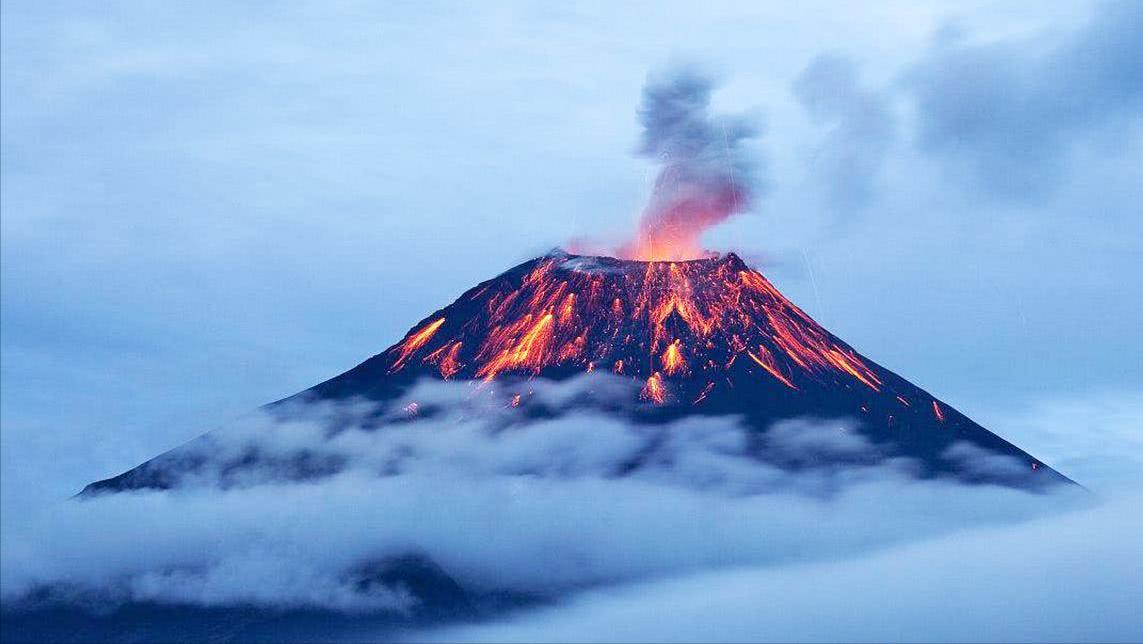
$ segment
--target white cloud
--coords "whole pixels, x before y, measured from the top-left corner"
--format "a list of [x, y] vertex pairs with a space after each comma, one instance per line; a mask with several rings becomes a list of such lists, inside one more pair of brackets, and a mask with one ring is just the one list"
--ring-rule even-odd
[[1012, 441], [1096, 492], [1119, 493], [1139, 488], [1143, 483], [1143, 410], [1143, 391], [1114, 390], [1085, 394], [1071, 394], [1042, 399], [1016, 409], [993, 410], [985, 422]]
[[[330, 424], [370, 418], [363, 405], [295, 407], [285, 422], [256, 417], [233, 433], [217, 432], [207, 445], [228, 456], [255, 454], [269, 465], [240, 474], [208, 468], [176, 490], [109, 494], [39, 509], [16, 520], [6, 517], [2, 543], [3, 597], [10, 603], [45, 585], [81, 596], [207, 605], [315, 606], [339, 610], [402, 610], [414, 601], [398, 585], [361, 591], [359, 570], [369, 563], [413, 554], [427, 556], [468, 591], [512, 591], [537, 596], [561, 595], [587, 587], [684, 573], [710, 567], [788, 563], [841, 557], [982, 523], [1019, 521], [1076, 507], [1087, 496], [1074, 489], [1048, 495], [996, 487], [913, 480], [900, 461], [866, 461], [870, 449], [846, 421], [788, 421], [767, 438], [767, 448], [795, 457], [803, 469], [790, 472], [757, 461], [745, 430], [731, 418], [686, 418], [667, 425], [630, 424], [589, 411], [521, 422], [519, 411], [503, 407], [510, 390], [493, 397], [469, 384], [436, 384], [415, 389], [424, 411], [409, 417], [403, 399], [381, 414], [403, 414], [403, 421], [372, 429], [354, 423], [329, 436]], [[623, 381], [609, 376], [582, 378], [563, 385], [532, 380], [537, 404], [568, 403], [588, 385], [601, 393]], [[313, 462], [336, 461], [339, 473], [306, 482], [289, 482], [283, 471], [301, 453]]]
[[544, 642], [837, 641], [999, 641], [1016, 642], [1139, 641], [1143, 636], [1143, 614], [1137, 609], [1143, 586], [1139, 565], [1143, 558], [1143, 518], [1137, 510], [1143, 498], [1121, 498], [1097, 508], [1014, 526], [978, 529], [831, 562], [733, 569], [589, 593], [558, 607], [491, 624], [414, 634], [414, 641]]

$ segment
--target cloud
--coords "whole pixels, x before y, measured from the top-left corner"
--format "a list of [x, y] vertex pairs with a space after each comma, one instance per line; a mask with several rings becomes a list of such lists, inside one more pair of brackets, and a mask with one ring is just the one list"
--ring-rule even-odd
[[837, 207], [858, 208], [866, 205], [873, 196], [881, 166], [896, 136], [896, 123], [890, 108], [888, 97], [881, 92], [864, 87], [859, 82], [856, 65], [849, 58], [834, 54], [820, 54], [806, 67], [792, 85], [794, 94], [808, 114], [818, 123], [829, 128], [816, 150], [813, 162], [815, 173], [830, 204]]
[[1060, 179], [1070, 152], [1080, 143], [1093, 141], [1103, 130], [1111, 129], [1110, 140], [1122, 140], [1126, 132], [1136, 131], [1143, 111], [1143, 45], [1139, 25], [1143, 23], [1143, 4], [1128, 0], [1101, 3], [1088, 23], [1061, 41], [1049, 37], [974, 43], [959, 33], [946, 31], [925, 56], [906, 73], [901, 86], [915, 106], [919, 150], [963, 172], [991, 194], [1011, 198], [1039, 197], [1048, 192]]
[[1141, 560], [1143, 548], [1137, 536], [1143, 528], [1143, 521], [1136, 509], [1142, 500], [1135, 495], [1081, 512], [1010, 526], [979, 529], [835, 561], [772, 567], [751, 567], [689, 576], [588, 593], [558, 607], [491, 624], [414, 635], [416, 641], [545, 642], [834, 641], [1138, 641], [1143, 635], [1143, 619], [1136, 604], [1143, 591], [1143, 581], [1133, 563]]
[[976, 445], [961, 441], [953, 444], [942, 453], [943, 458], [953, 463], [970, 478], [977, 477], [984, 480], [1010, 481], [1017, 482], [1023, 480], [1030, 475], [1027, 465], [1010, 456], [989, 451]]
[[1005, 437], [1033, 453], [1061, 471], [1068, 473], [1088, 488], [1103, 494], [1121, 494], [1143, 486], [1143, 402], [1143, 391], [1116, 390], [1085, 394], [1071, 393], [1040, 400], [1023, 408], [996, 414], [995, 421], [987, 424], [1004, 433]]
[[[254, 417], [232, 432], [215, 432], [209, 450], [264, 464], [236, 474], [228, 467], [206, 468], [174, 490], [107, 494], [39, 509], [21, 518], [6, 517], [2, 541], [3, 600], [17, 606], [38, 592], [100, 604], [137, 600], [196, 606], [314, 607], [347, 612], [416, 610], [422, 598], [399, 582], [362, 586], [362, 570], [375, 563], [422, 555], [470, 593], [520, 593], [533, 597], [559, 597], [590, 587], [686, 573], [712, 567], [775, 564], [836, 558], [982, 523], [1020, 521], [1073, 508], [1084, 502], [1076, 489], [1050, 494], [913, 479], [905, 462], [869, 460], [871, 446], [846, 430], [851, 421], [807, 419], [780, 424], [766, 439], [766, 449], [797, 459], [801, 468], [790, 472], [758, 461], [751, 434], [731, 418], [688, 418], [665, 425], [644, 425], [584, 411], [508, 422], [502, 397], [463, 383], [433, 383], [414, 390], [421, 407], [412, 415], [401, 401], [391, 407], [315, 405], [292, 410], [288, 418]], [[572, 404], [583, 391], [623, 387], [622, 378], [583, 378], [563, 384], [532, 380], [538, 405]], [[338, 467], [297, 482], [296, 462], [303, 453], [310, 463], [336, 462]]]

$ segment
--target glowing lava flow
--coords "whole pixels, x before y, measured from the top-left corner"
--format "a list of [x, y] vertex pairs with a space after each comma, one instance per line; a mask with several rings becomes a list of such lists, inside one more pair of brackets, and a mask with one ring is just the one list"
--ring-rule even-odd
[[388, 351], [390, 371], [400, 371], [419, 361], [442, 377], [492, 380], [504, 374], [555, 375], [593, 371], [597, 365], [611, 365], [614, 373], [643, 381], [643, 399], [662, 404], [669, 379], [697, 382], [694, 391], [704, 391], [694, 402], [703, 401], [717, 381], [733, 385], [733, 379], [751, 373], [787, 390], [798, 391], [809, 381], [861, 387], [879, 393], [883, 378], [849, 347], [841, 343], [783, 296], [759, 273], [749, 268], [734, 255], [680, 262], [643, 262], [557, 254], [533, 261], [476, 288]]
[[640, 394], [643, 399], [650, 401], [656, 404], [661, 404], [665, 401], [666, 395], [664, 383], [660, 373], [654, 372], [647, 380]]
[[530, 315], [507, 327], [499, 330], [497, 339], [490, 337], [484, 346], [492, 351], [482, 351], [482, 356], [495, 352], [495, 356], [489, 359], [477, 372], [477, 376], [490, 380], [500, 372], [511, 368], [528, 367], [537, 374], [548, 361], [548, 350], [552, 340], [553, 314], [549, 312], [543, 314], [534, 323]]
[[675, 340], [667, 348], [664, 352], [662, 358], [663, 370], [669, 375], [673, 375], [686, 369], [686, 363], [681, 354], [679, 340]]
[[406, 359], [418, 349], [425, 345], [432, 337], [445, 321], [444, 316], [432, 322], [421, 329], [410, 334], [399, 346], [400, 353], [397, 359], [392, 365], [391, 370], [395, 371], [401, 368]]
[[779, 371], [771, 353], [764, 346], [759, 345], [759, 354], [766, 357], [765, 360], [754, 353], [749, 351], [747, 353], [750, 358], [774, 377], [791, 389], [797, 389], [797, 387], [785, 376]]

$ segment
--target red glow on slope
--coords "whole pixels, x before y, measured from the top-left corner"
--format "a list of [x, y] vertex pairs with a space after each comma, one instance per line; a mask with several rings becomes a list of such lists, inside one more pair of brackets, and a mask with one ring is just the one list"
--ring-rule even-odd
[[575, 263], [598, 258], [544, 258], [509, 280], [484, 286], [465, 297], [474, 313], [447, 325], [443, 316], [411, 333], [390, 351], [392, 372], [405, 368], [421, 350], [423, 363], [434, 366], [443, 378], [465, 377], [491, 380], [505, 373], [539, 374], [549, 368], [590, 372], [599, 364], [610, 364], [615, 374], [645, 379], [645, 397], [654, 402], [665, 390], [666, 380], [700, 378], [707, 383], [725, 379], [733, 387], [732, 369], [741, 353], [762, 370], [756, 373], [788, 389], [799, 390], [803, 380], [862, 386], [879, 392], [882, 378], [853, 351], [842, 344], [778, 292], [760, 273], [749, 269], [736, 256], [683, 262], [613, 262], [600, 269]]

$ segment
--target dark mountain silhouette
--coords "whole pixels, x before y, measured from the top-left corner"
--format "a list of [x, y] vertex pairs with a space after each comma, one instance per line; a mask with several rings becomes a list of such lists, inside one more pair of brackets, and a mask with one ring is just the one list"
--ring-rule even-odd
[[[596, 408], [641, 424], [665, 423], [689, 415], [736, 416], [762, 439], [776, 421], [793, 418], [853, 418], [862, 437], [874, 445], [880, 458], [906, 457], [917, 464], [916, 477], [951, 476], [967, 483], [991, 483], [1034, 488], [1069, 480], [926, 392], [856, 352], [785, 298], [768, 280], [733, 254], [682, 262], [641, 262], [554, 252], [520, 265], [467, 291], [453, 303], [422, 320], [398, 343], [347, 372], [266, 408], [285, 415], [293, 402], [366, 399], [382, 403], [398, 402], [421, 379], [445, 379], [497, 387], [524, 418], [565, 413], [531, 401], [529, 382], [534, 378], [560, 380], [607, 372], [638, 382], [640, 393], [626, 401], [581, 399], [574, 406]], [[214, 458], [209, 434], [122, 474], [87, 486], [82, 495], [137, 489], [175, 487]], [[276, 465], [286, 478], [307, 479], [337, 472], [339, 462], [303, 453]], [[757, 459], [789, 468], [829, 465], [820, 460], [841, 458], [837, 454], [795, 459], [758, 441]], [[259, 462], [259, 453], [244, 453], [221, 465], [221, 471], [237, 475]], [[1007, 467], [985, 467], [999, 456]]]

